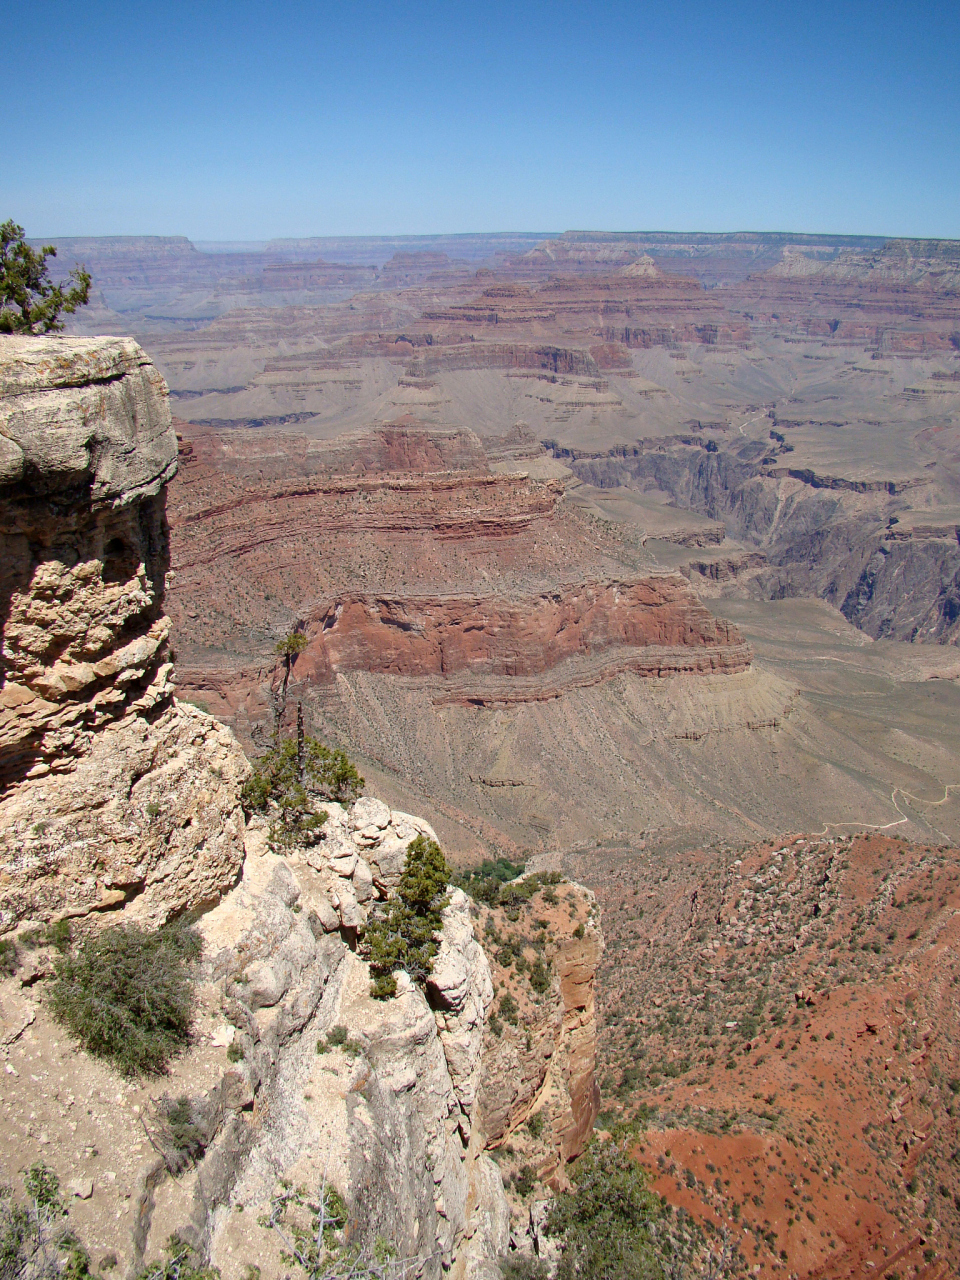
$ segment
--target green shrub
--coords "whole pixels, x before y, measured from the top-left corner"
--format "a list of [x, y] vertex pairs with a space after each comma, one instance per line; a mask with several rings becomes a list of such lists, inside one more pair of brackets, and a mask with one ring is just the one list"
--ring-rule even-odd
[[513, 1181], [513, 1186], [516, 1193], [521, 1197], [525, 1197], [531, 1194], [537, 1182], [535, 1170], [528, 1164], [524, 1164], [514, 1176]]
[[404, 869], [396, 893], [377, 914], [373, 914], [366, 930], [365, 943], [373, 976], [370, 993], [377, 998], [388, 998], [396, 994], [396, 971], [403, 969], [419, 984], [424, 985], [432, 970], [433, 959], [439, 949], [438, 934], [442, 927], [442, 913], [449, 899], [446, 891], [451, 872], [438, 844], [421, 833], [408, 847]]
[[301, 745], [296, 738], [274, 739], [273, 745], [256, 762], [253, 773], [243, 787], [242, 800], [248, 811], [266, 811], [272, 801], [278, 806], [279, 815], [272, 825], [270, 838], [282, 845], [316, 842], [327, 813], [317, 808], [317, 799], [325, 799], [347, 804], [358, 797], [366, 783], [342, 750], [331, 750], [314, 738], [305, 736]]
[[[666, 1274], [706, 1274], [696, 1263], [703, 1257], [703, 1235], [687, 1215], [674, 1212], [647, 1187], [645, 1173], [628, 1154], [629, 1139], [593, 1144], [574, 1166], [572, 1190], [556, 1196], [546, 1223], [547, 1233], [559, 1239], [562, 1253], [556, 1280], [610, 1280], [657, 1280]], [[735, 1274], [732, 1269], [713, 1274]]]
[[495, 860], [485, 860], [476, 867], [458, 872], [452, 881], [456, 886], [461, 888], [477, 901], [493, 906], [499, 902], [500, 892], [502, 885], [520, 876], [524, 869], [524, 864], [515, 864], [505, 857], [501, 857]]
[[118, 925], [85, 939], [75, 950], [66, 952], [57, 962], [49, 991], [50, 1011], [88, 1053], [107, 1059], [122, 1075], [134, 1076], [165, 1071], [169, 1059], [184, 1048], [189, 1040], [195, 1000], [195, 965], [202, 947], [201, 939], [191, 930], [176, 924], [151, 932], [134, 925]]
[[526, 1126], [529, 1132], [534, 1139], [539, 1139], [542, 1135], [545, 1124], [545, 1118], [542, 1111], [533, 1112], [527, 1119]]
[[518, 1006], [516, 1001], [511, 993], [507, 992], [501, 997], [498, 1011], [501, 1018], [502, 1018], [512, 1026], [516, 1026], [518, 1022]]
[[549, 990], [551, 983], [550, 968], [541, 957], [537, 957], [530, 969], [529, 980], [533, 990], [541, 996]]
[[236, 1063], [244, 1060], [245, 1056], [244, 1050], [240, 1043], [235, 1040], [228, 1046], [226, 1055], [227, 1059], [230, 1063]]
[[11, 939], [0, 939], [0, 977], [8, 977], [15, 975], [19, 962], [19, 956], [16, 942]]

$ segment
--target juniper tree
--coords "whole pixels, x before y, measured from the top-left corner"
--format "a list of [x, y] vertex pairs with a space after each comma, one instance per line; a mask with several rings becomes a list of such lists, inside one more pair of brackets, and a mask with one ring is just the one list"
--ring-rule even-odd
[[37, 252], [26, 243], [24, 228], [9, 219], [0, 226], [0, 334], [38, 334], [63, 330], [60, 313], [74, 313], [78, 307], [88, 304], [91, 276], [81, 265], [69, 273], [74, 286], [66, 290], [63, 284], [53, 284], [50, 279], [46, 260], [57, 255], [57, 248], [46, 244]]

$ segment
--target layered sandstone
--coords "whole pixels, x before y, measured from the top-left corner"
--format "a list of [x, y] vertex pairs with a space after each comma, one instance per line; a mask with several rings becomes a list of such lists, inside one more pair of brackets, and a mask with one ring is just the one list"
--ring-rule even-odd
[[0, 802], [0, 845], [5, 871], [0, 892], [0, 919], [5, 927], [28, 916], [81, 915], [136, 900], [135, 913], [155, 921], [216, 897], [234, 881], [242, 855], [242, 818], [237, 797], [248, 766], [228, 729], [174, 703], [163, 596], [168, 550], [164, 486], [176, 469], [176, 445], [163, 382], [138, 345], [127, 339], [82, 340], [7, 338], [0, 344], [0, 437], [6, 466], [0, 500], [3, 683], [0, 689], [0, 777], [7, 788]]
[[[708, 614], [681, 575], [663, 575], [632, 582], [588, 582], [518, 599], [496, 597], [398, 598], [357, 595], [322, 603], [307, 620], [308, 646], [296, 664], [296, 681], [330, 679], [339, 671], [359, 670], [406, 676], [537, 677], [577, 657], [595, 658], [613, 650], [622, 668], [663, 674], [671, 669], [687, 669], [731, 672], [746, 669], [750, 652], [733, 626]], [[627, 650], [640, 650], [631, 658]]]

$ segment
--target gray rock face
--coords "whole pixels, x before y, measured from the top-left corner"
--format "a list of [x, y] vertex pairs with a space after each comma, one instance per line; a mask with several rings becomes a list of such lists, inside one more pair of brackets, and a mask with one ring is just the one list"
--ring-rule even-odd
[[177, 445], [171, 422], [165, 383], [139, 345], [130, 338], [77, 338], [4, 336], [0, 342], [0, 485], [14, 485], [27, 480], [34, 496], [55, 494], [81, 485], [88, 486], [91, 504], [121, 506], [142, 497], [155, 496], [176, 471]]
[[[347, 1197], [362, 1239], [390, 1238], [412, 1266], [411, 1274], [492, 1280], [509, 1236], [509, 1212], [498, 1169], [485, 1154], [476, 1119], [484, 1019], [493, 995], [487, 958], [473, 937], [468, 900], [459, 890], [451, 894], [430, 994], [437, 1011], [403, 973], [397, 998], [379, 1002], [370, 996], [370, 970], [347, 945], [353, 927], [344, 919], [338, 934], [308, 923], [328, 916], [330, 894], [356, 905], [352, 881], [333, 869], [355, 824], [368, 822], [366, 798], [348, 811], [334, 805], [327, 839], [283, 858], [269, 850], [264, 820], [255, 819], [248, 830], [247, 857], [241, 882], [200, 924], [214, 979], [223, 986], [226, 1010], [245, 1053], [242, 1075], [229, 1070], [219, 1085], [222, 1107], [235, 1117], [251, 1104], [264, 1119], [239, 1142], [235, 1121], [225, 1126], [195, 1176], [193, 1231], [228, 1280], [240, 1280], [245, 1262], [255, 1256], [265, 1275], [273, 1275], [277, 1240], [257, 1225], [280, 1177], [315, 1190], [325, 1179]], [[326, 1047], [326, 1034], [335, 1026], [347, 1027], [349, 1046]], [[211, 1196], [208, 1167], [220, 1170], [217, 1196]], [[397, 818], [383, 805], [385, 833]]]

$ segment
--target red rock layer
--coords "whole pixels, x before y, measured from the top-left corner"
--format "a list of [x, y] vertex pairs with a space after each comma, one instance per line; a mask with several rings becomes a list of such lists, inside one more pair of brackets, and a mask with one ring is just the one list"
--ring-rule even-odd
[[573, 657], [595, 657], [607, 649], [658, 647], [716, 651], [714, 669], [734, 671], [746, 668], [750, 656], [735, 626], [711, 616], [695, 596], [685, 578], [678, 574], [645, 578], [635, 582], [589, 582], [516, 600], [493, 597], [401, 598], [359, 594], [324, 603], [308, 618], [308, 647], [297, 663], [297, 679], [329, 679], [338, 671], [359, 670], [413, 677], [471, 675], [521, 678], [542, 675]]

